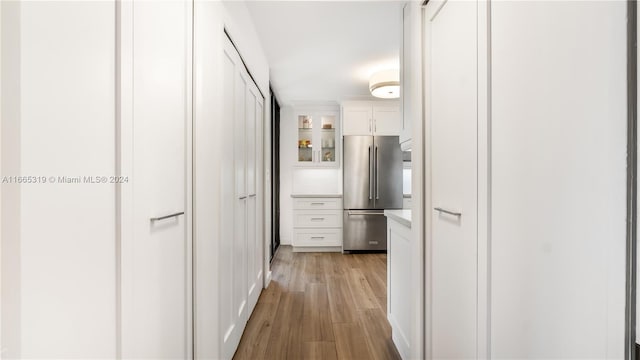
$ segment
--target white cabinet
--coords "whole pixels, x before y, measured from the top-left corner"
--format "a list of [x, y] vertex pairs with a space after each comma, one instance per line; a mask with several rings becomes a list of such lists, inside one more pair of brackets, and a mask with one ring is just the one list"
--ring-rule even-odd
[[340, 163], [340, 135], [339, 131], [340, 127], [340, 115], [338, 109], [330, 110], [322, 110], [315, 108], [296, 108], [296, 120], [298, 137], [296, 146], [297, 150], [297, 166], [312, 167], [338, 167]]
[[342, 198], [334, 196], [314, 196], [312, 197], [293, 197], [294, 209], [293, 213], [294, 219], [294, 235], [292, 243], [295, 251], [340, 251], [342, 244], [342, 219], [343, 215], [342, 202]]
[[477, 158], [477, 113], [477, 19], [478, 12], [476, 2], [450, 1], [439, 7], [433, 1], [426, 6], [429, 21], [427, 27], [430, 35], [428, 52], [430, 57], [428, 80], [429, 87], [426, 92], [431, 126], [431, 146], [427, 153], [431, 155], [432, 199], [432, 209], [426, 209], [432, 220], [431, 269], [432, 319], [432, 358], [477, 358], [478, 277], [477, 214]]
[[393, 100], [389, 101], [351, 101], [343, 102], [342, 109], [343, 135], [364, 135], [397, 136], [401, 133], [402, 125], [400, 114], [400, 102]]
[[402, 112], [401, 119], [400, 142], [403, 150], [411, 149], [412, 129], [412, 122], [416, 119], [422, 119], [422, 113], [422, 47], [421, 43], [422, 39], [421, 33], [422, 29], [422, 7], [420, 3], [410, 2], [403, 7], [403, 19], [402, 38], [400, 56], [401, 57], [400, 82], [401, 89], [400, 94], [400, 99]]
[[224, 117], [230, 120], [227, 128], [230, 135], [225, 140], [225, 146], [234, 150], [224, 161], [223, 166], [233, 170], [223, 175], [223, 206], [225, 210], [223, 218], [221, 253], [226, 254], [221, 257], [220, 271], [226, 275], [221, 277], [220, 291], [229, 295], [221, 299], [220, 323], [223, 335], [222, 344], [222, 353], [225, 358], [231, 358], [236, 350], [247, 321], [256, 304], [263, 285], [263, 239], [260, 219], [263, 217], [262, 194], [263, 185], [262, 168], [262, 132], [264, 101], [262, 95], [244, 67], [239, 55], [227, 38], [224, 50], [224, 86], [227, 90], [224, 102]]
[[411, 303], [414, 293], [412, 285], [411, 258], [412, 257], [410, 211], [392, 211], [384, 211], [387, 218], [387, 237], [388, 241], [387, 262], [387, 317], [392, 329], [392, 339], [402, 358], [409, 359], [411, 352], [411, 329], [413, 318], [411, 311]]

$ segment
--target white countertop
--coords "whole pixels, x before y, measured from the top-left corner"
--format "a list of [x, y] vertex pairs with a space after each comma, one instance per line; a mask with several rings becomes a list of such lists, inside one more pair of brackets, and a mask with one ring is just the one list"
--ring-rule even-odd
[[342, 198], [342, 194], [291, 194], [292, 199], [293, 198]]
[[384, 210], [384, 215], [393, 220], [397, 222], [410, 228], [411, 228], [411, 210], [407, 209], [403, 209], [401, 210]]

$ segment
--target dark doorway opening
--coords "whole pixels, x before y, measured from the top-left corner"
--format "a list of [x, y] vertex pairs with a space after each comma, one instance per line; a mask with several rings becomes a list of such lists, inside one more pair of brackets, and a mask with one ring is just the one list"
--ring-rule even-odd
[[280, 244], [280, 106], [274, 93], [270, 87], [271, 103], [271, 160], [272, 187], [271, 191], [272, 217], [272, 224], [270, 261], [272, 261], [277, 250]]

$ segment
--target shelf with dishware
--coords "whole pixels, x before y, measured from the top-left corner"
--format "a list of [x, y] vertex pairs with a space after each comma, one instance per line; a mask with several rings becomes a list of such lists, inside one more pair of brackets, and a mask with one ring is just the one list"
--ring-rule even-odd
[[323, 110], [311, 108], [300, 108], [296, 110], [296, 118], [298, 131], [297, 142], [297, 157], [296, 166], [307, 167], [339, 167], [340, 161], [339, 155], [340, 135], [340, 126], [339, 122], [340, 114], [338, 110]]

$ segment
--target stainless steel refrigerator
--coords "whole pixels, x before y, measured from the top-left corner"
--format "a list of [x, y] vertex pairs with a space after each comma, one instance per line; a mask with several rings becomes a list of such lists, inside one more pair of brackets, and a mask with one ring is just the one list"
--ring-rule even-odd
[[343, 153], [343, 205], [344, 209], [343, 236], [343, 251], [372, 250], [387, 250], [387, 239], [386, 218], [384, 214], [384, 209], [401, 209], [403, 201], [402, 180], [402, 154], [398, 136], [344, 136]]

